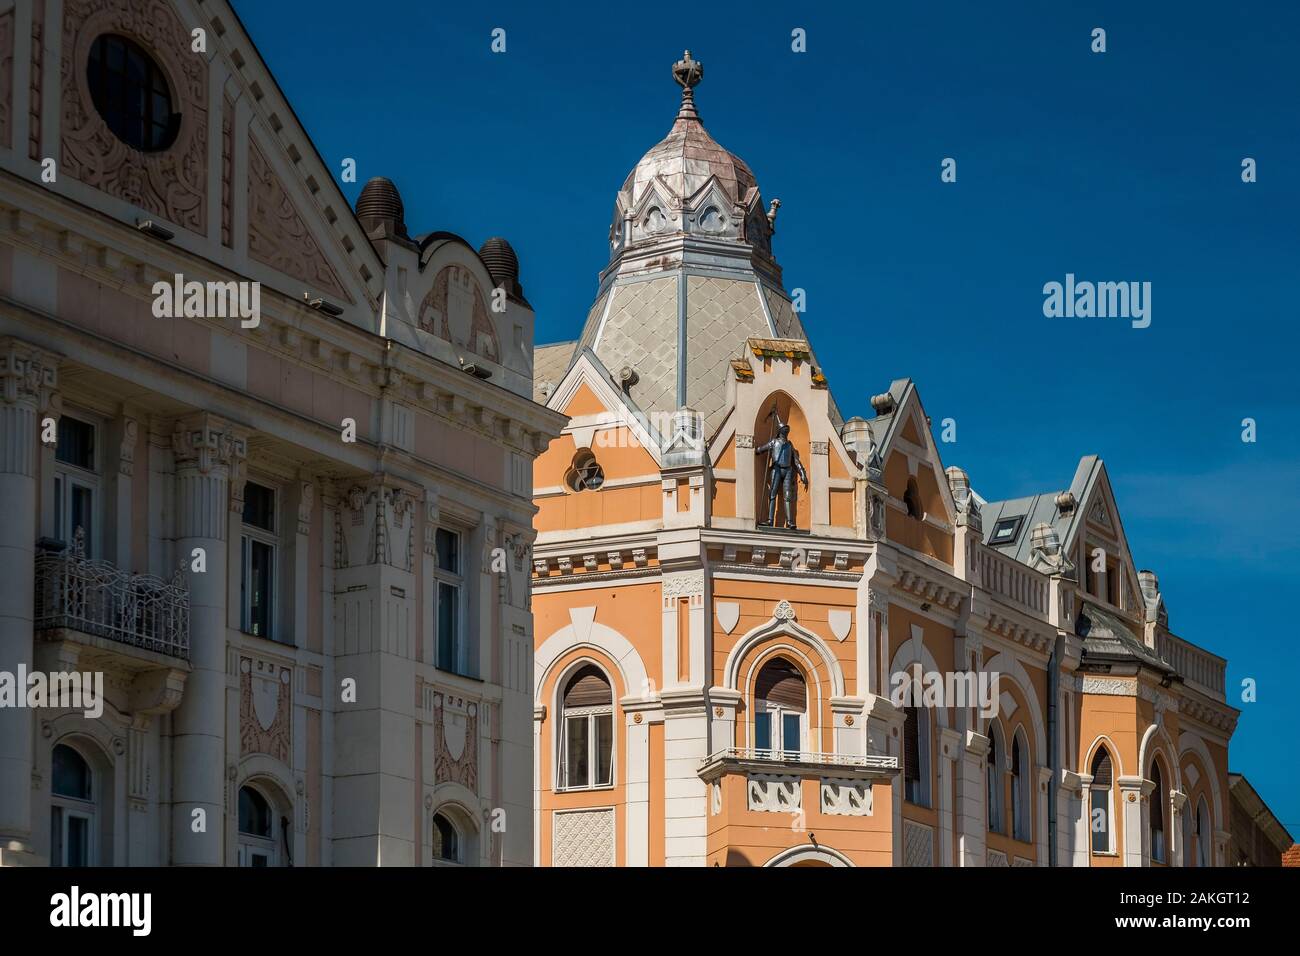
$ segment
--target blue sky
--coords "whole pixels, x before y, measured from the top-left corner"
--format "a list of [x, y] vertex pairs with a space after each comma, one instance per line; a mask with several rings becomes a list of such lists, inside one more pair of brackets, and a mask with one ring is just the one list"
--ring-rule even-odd
[[[870, 415], [869, 397], [897, 377], [913, 377], [932, 420], [957, 419], [957, 443], [940, 445], [945, 463], [962, 465], [987, 499], [1066, 488], [1082, 454], [1105, 458], [1137, 565], [1158, 572], [1175, 633], [1229, 658], [1229, 694], [1246, 678], [1258, 680], [1258, 702], [1244, 704], [1230, 759], [1300, 839], [1300, 791], [1295, 770], [1300, 668], [1293, 617], [1300, 549], [1291, 527], [1300, 480], [1295, 330], [1300, 272], [1300, 187], [1297, 183], [1300, 6], [1288, 3], [1141, 3], [689, 4], [655, 13], [608, 4], [440, 3], [392, 0], [371, 8], [349, 0], [316, 0], [309, 16], [301, 3], [236, 0], [236, 8], [328, 164], [356, 158], [359, 183], [342, 186], [352, 201], [367, 177], [385, 174], [400, 186], [411, 232], [455, 231], [475, 245], [498, 233], [515, 246], [542, 342], [576, 338], [608, 256], [607, 233], [615, 192], [639, 157], [668, 131], [680, 97], [669, 68], [687, 47], [706, 67], [696, 101], [709, 132], [753, 168], [766, 199], [782, 199], [775, 249], [789, 287], [807, 290], [806, 326], [844, 413]], [[1044, 318], [1042, 286], [1069, 273], [1095, 281], [1150, 281], [1152, 325], [1136, 330], [1124, 319]], [[1107, 53], [1090, 52], [1092, 28], [1107, 29]], [[1241, 182], [1242, 158], [1257, 159], [1258, 183]], [[939, 182], [944, 157], [957, 159], [957, 183]], [[1258, 442], [1240, 441], [1244, 417], [1258, 421]], [[507, 53], [490, 52], [490, 32], [505, 29]], [[791, 52], [791, 30], [807, 31], [807, 53]]]

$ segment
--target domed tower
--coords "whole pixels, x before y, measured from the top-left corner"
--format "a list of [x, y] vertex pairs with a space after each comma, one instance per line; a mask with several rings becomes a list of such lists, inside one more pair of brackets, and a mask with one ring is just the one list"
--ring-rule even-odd
[[687, 51], [671, 72], [682, 91], [680, 106], [669, 132], [636, 163], [616, 195], [610, 233], [610, 262], [601, 274], [599, 290], [569, 364], [588, 347], [612, 374], [622, 375], [628, 397], [655, 422], [667, 421], [679, 406], [698, 410], [706, 440], [725, 417], [726, 386], [731, 360], [743, 357], [749, 337], [807, 340], [802, 326], [782, 285], [781, 270], [771, 251], [778, 200], [765, 207], [755, 176], [746, 162], [716, 142], [705, 128], [695, 102], [695, 91], [704, 76], [703, 64]]

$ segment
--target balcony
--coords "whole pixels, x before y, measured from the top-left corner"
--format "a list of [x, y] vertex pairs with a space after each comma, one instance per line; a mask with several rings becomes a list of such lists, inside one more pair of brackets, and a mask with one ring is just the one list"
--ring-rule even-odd
[[1219, 657], [1165, 631], [1156, 630], [1156, 652], [1172, 666], [1187, 685], [1218, 701], [1225, 701], [1225, 681], [1226, 661]]
[[709, 789], [707, 843], [709, 863], [732, 866], [761, 866], [785, 851], [811, 843], [828, 848], [857, 865], [890, 865], [892, 850], [891, 821], [892, 779], [899, 771], [897, 758], [888, 756], [774, 751], [728, 748], [708, 756], [698, 773]]
[[80, 529], [70, 549], [43, 546], [36, 556], [36, 631], [47, 641], [52, 632], [69, 632], [87, 637], [107, 650], [118, 644], [146, 652], [140, 659], [149, 660], [154, 655], [186, 661], [190, 659], [190, 593], [179, 570], [170, 581], [148, 574], [131, 574], [106, 561], [87, 559]]
[[1012, 606], [1037, 617], [1045, 618], [1048, 612], [1049, 590], [1048, 580], [1045, 576], [1002, 554], [993, 549], [981, 546], [976, 549], [976, 560], [981, 582], [984, 588]]

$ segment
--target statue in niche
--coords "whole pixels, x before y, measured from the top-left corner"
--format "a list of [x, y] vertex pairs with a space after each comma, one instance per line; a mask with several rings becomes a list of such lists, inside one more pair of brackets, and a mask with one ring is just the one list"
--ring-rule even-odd
[[775, 528], [776, 502], [778, 491], [782, 495], [784, 503], [785, 528], [797, 531], [795, 518], [797, 497], [796, 474], [806, 490], [808, 486], [807, 475], [797, 450], [788, 439], [790, 428], [788, 424], [782, 423], [778, 411], [774, 407], [770, 414], [776, 425], [776, 435], [767, 442], [754, 450], [756, 455], [765, 454], [769, 456], [766, 474], [766, 482], [768, 505], [765, 524]]

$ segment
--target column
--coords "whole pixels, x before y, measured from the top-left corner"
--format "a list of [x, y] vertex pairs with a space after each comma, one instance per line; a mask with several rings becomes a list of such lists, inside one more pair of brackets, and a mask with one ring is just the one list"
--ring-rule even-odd
[[[41, 418], [51, 404], [50, 417], [57, 417], [57, 356], [40, 351], [16, 339], [0, 339], [0, 566], [6, 570], [0, 577], [0, 670], [15, 675], [33, 664], [36, 517], [37, 513], [37, 450], [40, 442]], [[40, 863], [31, 851], [31, 818], [33, 711], [26, 707], [0, 706], [0, 866]], [[16, 693], [25, 693], [26, 687], [15, 687]]]
[[[176, 485], [175, 506], [177, 555], [186, 568], [190, 594], [190, 657], [192, 669], [183, 699], [173, 718], [173, 749], [172, 864], [218, 866], [224, 863], [224, 804], [227, 589], [227, 533], [231, 474], [241, 472], [247, 449], [246, 435], [232, 424], [205, 412], [177, 422], [173, 434]], [[205, 571], [196, 573], [193, 562], [196, 550], [202, 549]]]
[[1120, 806], [1116, 815], [1123, 819], [1123, 845], [1120, 849], [1123, 865], [1127, 867], [1140, 867], [1144, 865], [1143, 842], [1146, 832], [1143, 808], [1143, 799], [1144, 791], [1149, 791], [1153, 785], [1139, 776], [1120, 776], [1118, 780]]

